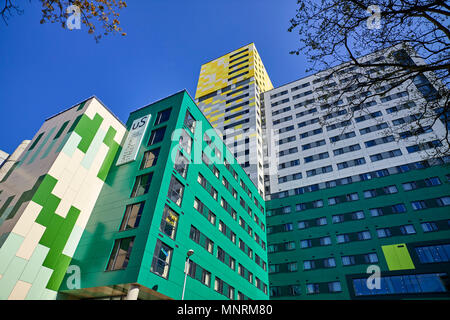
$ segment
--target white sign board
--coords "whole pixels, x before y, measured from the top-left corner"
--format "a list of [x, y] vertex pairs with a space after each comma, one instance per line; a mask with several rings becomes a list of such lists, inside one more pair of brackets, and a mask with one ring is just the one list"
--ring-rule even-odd
[[117, 166], [134, 161], [136, 158], [143, 138], [146, 130], [150, 121], [151, 115], [147, 115], [138, 119], [133, 122], [118, 159], [116, 164]]

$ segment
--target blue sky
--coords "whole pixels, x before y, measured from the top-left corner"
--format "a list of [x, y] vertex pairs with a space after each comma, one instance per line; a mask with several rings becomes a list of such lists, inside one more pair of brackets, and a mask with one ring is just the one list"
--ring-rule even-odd
[[124, 123], [131, 111], [186, 88], [194, 96], [201, 64], [254, 41], [274, 85], [278, 86], [305, 76], [306, 63], [303, 57], [290, 55], [289, 51], [297, 48], [298, 40], [295, 34], [287, 32], [289, 21], [295, 14], [296, 0], [234, 0], [222, 1], [214, 0], [168, 1], [164, 0], [128, 1], [128, 8], [121, 10], [121, 24], [128, 36], [109, 35], [97, 44], [84, 26], [79, 30], [69, 31], [56, 24], [39, 24], [40, 10], [38, 1], [34, 1], [20, 1], [25, 14], [12, 17], [7, 27], [0, 21], [0, 44], [2, 51], [0, 58], [0, 148], [10, 154], [22, 140], [32, 138], [45, 119], [92, 95], [97, 95]]

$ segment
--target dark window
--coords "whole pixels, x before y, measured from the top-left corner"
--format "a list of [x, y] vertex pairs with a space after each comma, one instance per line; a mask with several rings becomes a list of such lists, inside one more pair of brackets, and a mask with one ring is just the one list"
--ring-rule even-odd
[[126, 207], [125, 215], [124, 216], [121, 224], [120, 231], [126, 230], [138, 227], [141, 217], [144, 206], [144, 202], [140, 202], [140, 203], [131, 204]]
[[160, 148], [157, 148], [157, 149], [146, 151], [144, 154], [140, 169], [142, 170], [148, 168], [155, 166], [157, 162], [159, 156], [160, 150]]
[[153, 145], [160, 142], [164, 139], [164, 135], [166, 130], [166, 127], [164, 127], [152, 131], [148, 144], [148, 146]]
[[161, 222], [160, 229], [162, 232], [171, 238], [174, 239], [176, 234], [177, 227], [178, 225], [179, 215], [166, 205], [165, 206]]
[[162, 277], [167, 279], [169, 271], [170, 265], [173, 249], [164, 243], [159, 240], [157, 240], [151, 267], [151, 272], [152, 272]]
[[131, 198], [140, 196], [145, 194], [148, 192], [152, 179], [152, 173], [147, 173], [149, 174], [142, 175], [137, 177], [132, 191]]
[[108, 271], [125, 269], [127, 267], [130, 257], [134, 241], [134, 237], [130, 237], [128, 238], [118, 239], [116, 240], [108, 263], [107, 270]]
[[160, 124], [169, 120], [171, 112], [171, 109], [167, 109], [162, 111], [161, 111], [157, 114], [155, 122], [155, 126]]

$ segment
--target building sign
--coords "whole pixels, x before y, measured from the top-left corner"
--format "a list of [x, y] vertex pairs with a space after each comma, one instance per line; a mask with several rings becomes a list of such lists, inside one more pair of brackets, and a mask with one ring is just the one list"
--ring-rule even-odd
[[144, 135], [149, 123], [151, 115], [147, 115], [138, 119], [133, 122], [118, 159], [116, 164], [117, 166], [134, 161], [135, 161]]

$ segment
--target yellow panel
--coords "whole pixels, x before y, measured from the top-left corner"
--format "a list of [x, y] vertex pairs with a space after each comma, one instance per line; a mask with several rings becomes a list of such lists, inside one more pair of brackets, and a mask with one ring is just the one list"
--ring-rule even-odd
[[408, 251], [406, 244], [402, 243], [403, 244], [386, 245], [381, 247], [384, 254], [389, 270], [393, 271], [398, 270], [415, 269], [415, 267]]
[[231, 110], [230, 113], [234, 113], [243, 109], [243, 107], [238, 107], [238, 108]]

